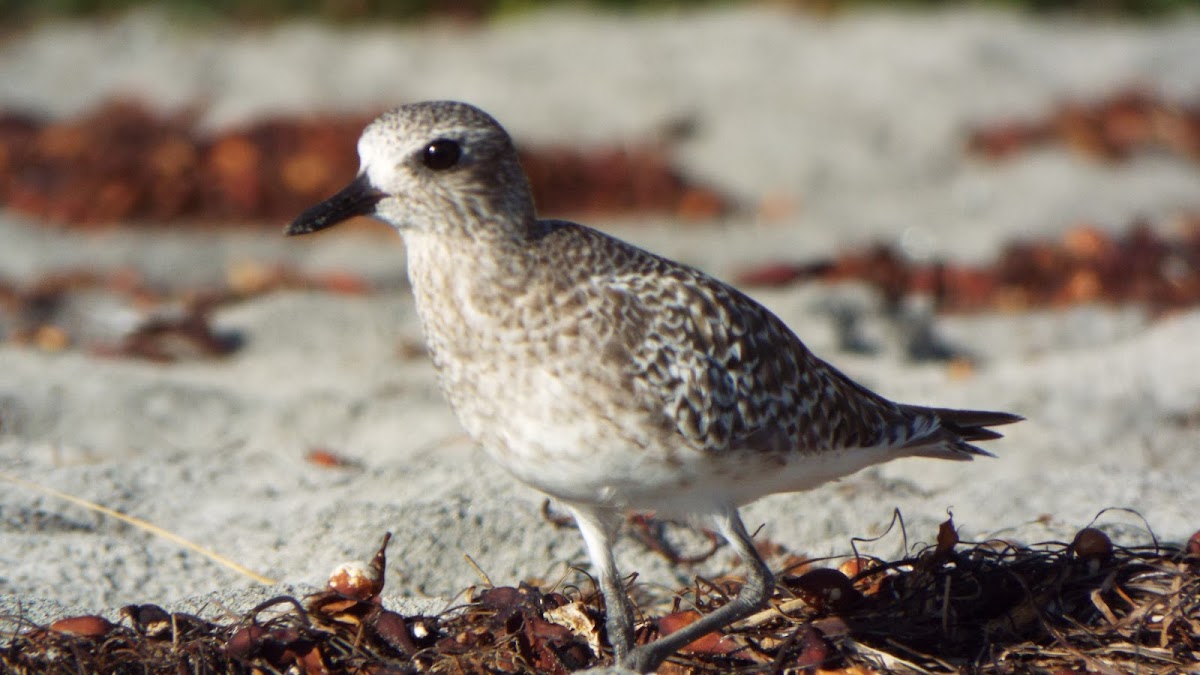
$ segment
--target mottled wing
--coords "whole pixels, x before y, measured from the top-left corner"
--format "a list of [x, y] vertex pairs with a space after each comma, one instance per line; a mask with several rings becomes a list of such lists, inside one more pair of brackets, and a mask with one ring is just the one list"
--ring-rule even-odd
[[820, 451], [843, 447], [864, 447], [894, 441], [901, 445], [912, 436], [911, 420], [893, 404], [861, 387], [814, 356], [778, 318], [744, 294], [695, 270], [647, 254], [614, 279], [608, 289], [610, 305], [620, 316], [622, 346], [628, 356], [638, 397], [659, 408], [691, 446], [711, 453], [742, 449], [770, 452]]
[[[987, 427], [1019, 421], [1020, 416], [1000, 412], [955, 410], [896, 404], [866, 389], [812, 354], [779, 318], [744, 294], [694, 269], [654, 255], [589, 228], [561, 221], [541, 221], [544, 256], [537, 267], [557, 278], [559, 287], [579, 289], [577, 325], [597, 344], [596, 358], [606, 360], [628, 394], [627, 409], [655, 417], [648, 426], [676, 435], [697, 450], [716, 453], [743, 450], [765, 452], [819, 452], [844, 448], [891, 448], [908, 454], [956, 459], [987, 453], [969, 442], [996, 438], [1001, 435]], [[571, 298], [550, 298], [539, 304], [562, 310]]]

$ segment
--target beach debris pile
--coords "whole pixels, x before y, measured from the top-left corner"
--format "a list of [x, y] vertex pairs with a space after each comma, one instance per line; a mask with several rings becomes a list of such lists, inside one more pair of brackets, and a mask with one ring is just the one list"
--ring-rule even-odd
[[[361, 131], [378, 113], [316, 117], [269, 117], [240, 128], [209, 133], [199, 128], [196, 110], [163, 115], [135, 101], [117, 100], [72, 120], [55, 120], [16, 111], [0, 111], [0, 203], [44, 222], [72, 226], [204, 224], [261, 224], [279, 227], [309, 206], [337, 191], [354, 176], [359, 166], [355, 149]], [[586, 148], [518, 145], [540, 210], [547, 215], [658, 213], [694, 221], [713, 218], [730, 209], [730, 200], [716, 191], [688, 180], [671, 162], [669, 142], [651, 140]]]
[[1095, 102], [1066, 101], [1042, 119], [1003, 121], [982, 126], [972, 131], [967, 142], [968, 151], [979, 156], [995, 160], [1006, 159], [1036, 147], [1060, 145], [1086, 158], [1107, 162], [1123, 162], [1140, 154], [1163, 153], [1200, 163], [1200, 104], [1174, 101], [1143, 89], [1129, 88]]
[[[1191, 672], [1200, 666], [1200, 532], [1183, 545], [1119, 546], [1099, 527], [1084, 527], [1071, 541], [1026, 545], [1009, 541], [963, 542], [950, 519], [941, 524], [934, 542], [897, 561], [854, 556], [834, 568], [808, 564], [780, 575], [770, 607], [720, 634], [711, 634], [684, 647], [660, 672], [681, 674], [749, 671], [794, 672], [815, 668], [828, 675], [864, 675], [888, 672], [1137, 672], [1149, 674]], [[156, 672], [238, 672], [368, 673], [429, 672], [566, 673], [610, 660], [599, 593], [591, 586], [543, 588], [531, 584], [465, 589], [462, 602], [435, 616], [407, 615], [387, 609], [381, 600], [388, 534], [372, 560], [338, 565], [325, 590], [303, 599], [281, 596], [262, 603], [242, 616], [216, 621], [168, 611], [154, 604], [124, 607], [119, 623], [94, 615], [66, 617], [40, 627], [11, 616], [0, 646], [0, 666], [7, 672], [125, 672], [134, 667]], [[680, 627], [734, 597], [742, 579], [734, 575], [698, 580], [662, 608], [646, 608], [636, 637], [641, 644]]]
[[811, 261], [768, 263], [744, 270], [734, 280], [742, 286], [778, 286], [807, 281], [861, 281], [878, 290], [890, 305], [913, 293], [931, 297], [939, 312], [1021, 311], [1095, 303], [1117, 305], [1137, 304], [1155, 315], [1200, 304], [1200, 213], [1183, 214], [1168, 226], [1156, 227], [1139, 220], [1117, 235], [1086, 223], [1072, 228], [1057, 240], [1020, 240], [1007, 243], [995, 261], [981, 265], [912, 260], [897, 244], [881, 243], [831, 258]]

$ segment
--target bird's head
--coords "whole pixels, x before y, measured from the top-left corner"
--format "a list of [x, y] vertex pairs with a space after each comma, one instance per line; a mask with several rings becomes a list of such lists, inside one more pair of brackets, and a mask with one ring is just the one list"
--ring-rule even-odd
[[482, 111], [464, 103], [439, 101], [404, 105], [380, 116], [365, 129], [358, 143], [360, 169], [357, 177], [338, 193], [304, 212], [284, 230], [287, 235], [306, 234], [331, 227], [358, 215], [372, 216], [402, 231], [429, 231], [464, 230], [468, 235], [503, 234], [506, 228], [526, 228], [536, 218], [527, 180], [510, 137], [494, 119]]

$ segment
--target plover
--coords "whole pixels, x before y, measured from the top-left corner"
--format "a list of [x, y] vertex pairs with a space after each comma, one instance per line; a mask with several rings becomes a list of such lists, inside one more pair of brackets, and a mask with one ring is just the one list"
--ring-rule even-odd
[[[767, 494], [806, 490], [874, 464], [909, 456], [962, 460], [989, 454], [971, 443], [1001, 437], [989, 427], [1023, 419], [1010, 413], [936, 408], [895, 403], [863, 387], [812, 354], [779, 318], [740, 291], [699, 271], [573, 222], [538, 219], [530, 188], [509, 135], [491, 116], [468, 104], [442, 101], [405, 105], [382, 115], [365, 129], [358, 144], [361, 172], [345, 189], [301, 214], [285, 231], [291, 235], [315, 232], [362, 214], [395, 226], [406, 244], [409, 276], [425, 338], [445, 395], [468, 434], [517, 479], [559, 500], [574, 516], [597, 574], [607, 609], [606, 630], [618, 666], [649, 672], [681, 647], [746, 616], [767, 604], [774, 576], [755, 549], [737, 509]], [[746, 581], [736, 598], [687, 627], [639, 647], [634, 644], [633, 610], [619, 575], [611, 544], [621, 513], [627, 509], [653, 511], [715, 526], [747, 565]]]

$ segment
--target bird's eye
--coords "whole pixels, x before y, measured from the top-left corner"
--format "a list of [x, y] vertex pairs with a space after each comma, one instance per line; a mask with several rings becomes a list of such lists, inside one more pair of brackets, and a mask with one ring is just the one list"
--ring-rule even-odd
[[438, 139], [429, 143], [424, 150], [423, 161], [426, 167], [438, 171], [449, 169], [457, 163], [462, 153], [461, 148], [457, 142], [447, 139]]

